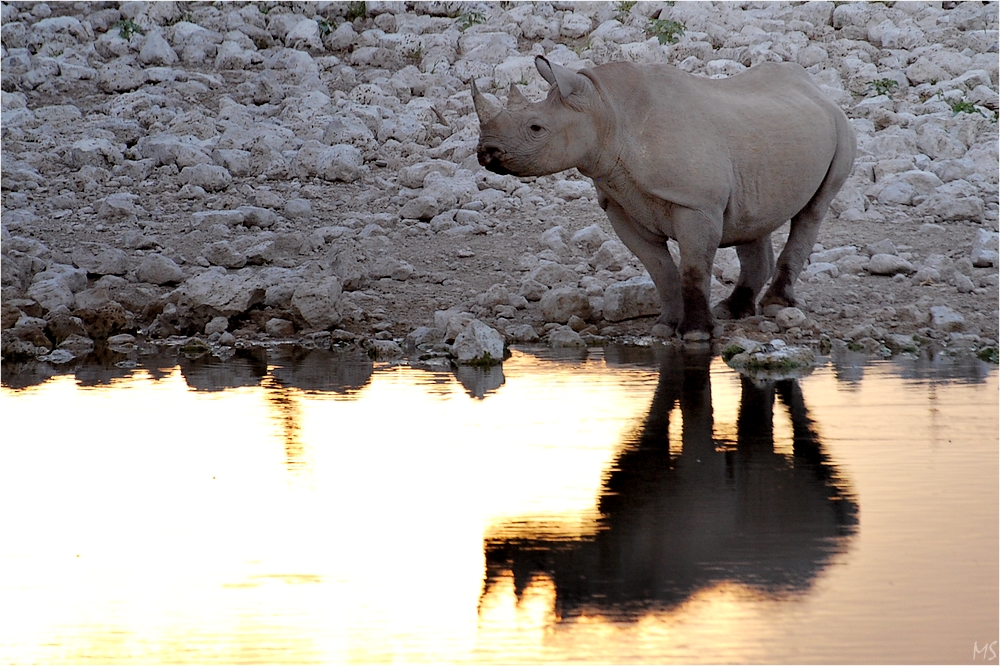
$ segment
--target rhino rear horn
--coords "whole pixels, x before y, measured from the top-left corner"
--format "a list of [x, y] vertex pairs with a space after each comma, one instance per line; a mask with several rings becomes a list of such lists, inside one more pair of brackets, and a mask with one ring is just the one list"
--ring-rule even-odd
[[535, 61], [536, 67], [543, 78], [551, 85], [557, 86], [562, 97], [567, 98], [576, 93], [581, 93], [588, 88], [589, 82], [586, 77], [558, 64], [552, 63], [543, 56], [536, 56]]
[[502, 110], [499, 105], [485, 97], [478, 89], [474, 77], [471, 84], [472, 94], [475, 110], [481, 125], [487, 123], [496, 117]]
[[530, 103], [520, 92], [512, 82], [509, 89], [507, 106], [508, 110], [519, 110], [527, 107]]

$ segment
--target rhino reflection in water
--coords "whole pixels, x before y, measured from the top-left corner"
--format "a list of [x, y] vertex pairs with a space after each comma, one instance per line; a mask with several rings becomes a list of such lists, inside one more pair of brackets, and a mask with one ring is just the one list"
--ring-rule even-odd
[[[856, 529], [858, 508], [828, 460], [806, 410], [798, 382], [788, 380], [758, 385], [744, 377], [735, 443], [713, 439], [713, 412], [709, 372], [710, 356], [670, 352], [662, 362], [660, 380], [645, 424], [619, 456], [605, 480], [599, 501], [600, 517], [596, 535], [575, 542], [528, 535], [486, 538], [486, 596], [501, 579], [512, 574], [518, 596], [536, 573], [549, 576], [555, 585], [557, 617], [608, 613], [630, 616], [679, 604], [699, 590], [728, 580], [777, 596], [806, 590]], [[773, 409], [776, 397], [788, 409], [793, 429], [793, 454], [787, 457], [774, 450]], [[683, 422], [681, 455], [670, 455], [670, 413], [679, 401]], [[515, 534], [501, 526], [497, 533]]]

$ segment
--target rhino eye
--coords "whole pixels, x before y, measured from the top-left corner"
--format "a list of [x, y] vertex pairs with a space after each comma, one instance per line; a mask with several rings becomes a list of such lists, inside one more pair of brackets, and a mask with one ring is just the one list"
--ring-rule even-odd
[[531, 124], [530, 126], [530, 130], [534, 133], [538, 133], [542, 131], [542, 126], [538, 124]]

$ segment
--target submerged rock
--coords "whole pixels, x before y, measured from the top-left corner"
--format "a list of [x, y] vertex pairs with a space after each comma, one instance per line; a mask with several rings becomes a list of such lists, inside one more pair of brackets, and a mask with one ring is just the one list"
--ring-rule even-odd
[[723, 357], [729, 366], [744, 375], [752, 377], [773, 380], [802, 377], [811, 373], [816, 363], [816, 357], [812, 350], [804, 347], [787, 346], [783, 341], [775, 339], [766, 344], [744, 339], [734, 339], [722, 352]]
[[502, 363], [505, 356], [505, 341], [503, 335], [478, 319], [472, 319], [456, 337], [452, 347], [452, 352], [455, 359], [460, 365], [475, 365], [488, 366]]

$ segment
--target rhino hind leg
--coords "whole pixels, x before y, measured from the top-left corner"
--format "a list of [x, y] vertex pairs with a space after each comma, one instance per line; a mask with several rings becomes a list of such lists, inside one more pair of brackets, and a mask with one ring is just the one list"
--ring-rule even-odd
[[778, 259], [774, 277], [761, 302], [762, 309], [772, 305], [790, 307], [796, 304], [793, 288], [817, 239], [821, 223], [833, 200], [850, 174], [856, 153], [856, 143], [853, 131], [844, 115], [840, 113], [837, 117], [837, 148], [824, 179], [808, 204], [791, 219], [789, 237]]
[[774, 270], [775, 262], [770, 233], [761, 238], [736, 247], [741, 269], [737, 283], [729, 297], [718, 303], [713, 309], [715, 316], [721, 319], [736, 319], [754, 316], [756, 312], [756, 301], [758, 296]]

